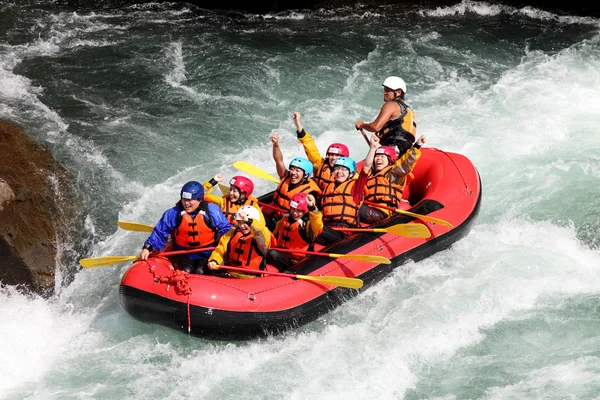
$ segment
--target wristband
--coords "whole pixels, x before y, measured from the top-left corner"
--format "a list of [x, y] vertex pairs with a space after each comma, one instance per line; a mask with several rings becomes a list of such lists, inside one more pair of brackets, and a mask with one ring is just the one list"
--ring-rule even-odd
[[305, 130], [303, 129], [300, 131], [296, 131], [297, 135], [297, 136], [299, 139], [304, 137], [306, 134]]
[[147, 250], [152, 251], [152, 245], [148, 243], [144, 243], [143, 248], [143, 250]]
[[214, 179], [214, 177], [210, 179], [208, 183], [213, 187], [216, 185], [217, 185], [218, 182]]

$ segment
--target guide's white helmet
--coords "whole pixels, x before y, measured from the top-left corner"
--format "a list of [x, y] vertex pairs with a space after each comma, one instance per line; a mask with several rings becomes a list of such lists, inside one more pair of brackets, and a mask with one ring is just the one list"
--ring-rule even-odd
[[383, 86], [393, 90], [402, 90], [404, 94], [405, 92], [406, 94], [406, 85], [405, 81], [401, 78], [396, 76], [391, 76], [387, 78], [383, 81]]

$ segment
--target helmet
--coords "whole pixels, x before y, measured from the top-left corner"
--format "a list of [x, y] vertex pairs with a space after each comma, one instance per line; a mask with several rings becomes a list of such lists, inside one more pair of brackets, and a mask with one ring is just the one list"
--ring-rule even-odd
[[246, 196], [250, 196], [254, 190], [254, 186], [253, 182], [249, 179], [245, 177], [241, 176], [233, 176], [230, 181], [229, 184], [235, 186], [239, 188], [240, 192], [245, 192]]
[[346, 157], [339, 157], [334, 163], [334, 167], [338, 165], [340, 165], [349, 169], [350, 173], [350, 174], [354, 174], [356, 171], [356, 163], [353, 159]]
[[292, 160], [289, 165], [289, 169], [293, 166], [299, 168], [303, 170], [305, 174], [305, 176], [309, 176], [313, 171], [313, 165], [308, 159], [304, 158], [297, 157]]
[[260, 214], [258, 210], [253, 206], [243, 206], [236, 212], [235, 216], [235, 220], [239, 221], [244, 219], [240, 217], [239, 213], [243, 211], [247, 214], [248, 218], [250, 218], [257, 221], [261, 221]]
[[328, 154], [330, 153], [339, 155], [345, 157], [349, 157], [349, 151], [347, 146], [343, 144], [339, 143], [332, 143], [328, 148], [326, 153]]
[[406, 94], [406, 85], [405, 81], [401, 78], [396, 76], [390, 76], [384, 80], [383, 85], [382, 83], [383, 86], [393, 90], [402, 90], [404, 94], [405, 92]]
[[204, 188], [199, 182], [195, 181], [190, 181], [185, 184], [182, 188], [180, 194], [180, 198], [185, 199], [195, 199], [202, 200], [204, 197]]
[[307, 212], [308, 212], [308, 207], [306, 199], [307, 199], [307, 193], [301, 192], [302, 193], [298, 193], [291, 197], [290, 202], [290, 208], [295, 208], [302, 211]]
[[390, 159], [391, 163], [395, 163], [397, 159], [396, 151], [392, 147], [386, 146], [382, 146], [378, 148], [377, 148], [374, 155], [383, 154], [387, 155]]

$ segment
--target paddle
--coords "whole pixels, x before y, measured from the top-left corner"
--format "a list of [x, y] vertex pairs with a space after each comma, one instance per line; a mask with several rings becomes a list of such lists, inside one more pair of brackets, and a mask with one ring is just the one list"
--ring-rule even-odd
[[362, 232], [367, 232], [390, 233], [400, 236], [414, 238], [429, 238], [431, 235], [431, 233], [424, 224], [400, 224], [386, 228], [344, 228], [332, 227], [332, 229], [339, 231]]
[[335, 258], [341, 258], [352, 259], [360, 261], [377, 263], [386, 264], [391, 264], [391, 261], [387, 258], [380, 256], [365, 255], [349, 254], [345, 254], [325, 253], [321, 252], [305, 251], [294, 249], [272, 248], [268, 250], [274, 250], [287, 253], [302, 254], [320, 256]]
[[363, 282], [361, 279], [353, 278], [329, 276], [316, 276], [298, 275], [291, 273], [284, 273], [265, 271], [228, 266], [223, 266], [223, 265], [218, 268], [222, 269], [235, 271], [252, 274], [271, 275], [294, 278], [304, 280], [308, 280], [330, 285], [349, 288], [358, 289], [363, 286]]
[[370, 141], [362, 128], [359, 129], [359, 130], [361, 133], [366, 142], [367, 142], [368, 146], [372, 145], [371, 144]]
[[451, 228], [454, 226], [448, 222], [444, 220], [415, 213], [386, 206], [381, 205], [377, 203], [375, 203], [368, 201], [364, 201], [365, 204], [378, 208], [384, 209], [407, 215], [425, 221], [435, 223]]
[[229, 186], [219, 183], [218, 186], [223, 195], [227, 195], [228, 194], [230, 190]]
[[119, 227], [125, 230], [143, 232], [152, 232], [154, 228], [153, 226], [139, 223], [122, 221], [118, 221], [117, 224]]
[[232, 165], [236, 168], [242, 171], [260, 178], [271, 181], [276, 183], [280, 183], [280, 180], [274, 177], [265, 171], [244, 161], [237, 161]]
[[[139, 259], [139, 256], [102, 256], [104, 257], [86, 258], [80, 260], [80, 264], [85, 268], [94, 268], [112, 265], [128, 261], [135, 260]], [[208, 248], [203, 248], [188, 250], [182, 250], [153, 254], [150, 256], [160, 256], [162, 257], [180, 254], [185, 254], [198, 252], [205, 251], [214, 250], [214, 247], [206, 247]]]

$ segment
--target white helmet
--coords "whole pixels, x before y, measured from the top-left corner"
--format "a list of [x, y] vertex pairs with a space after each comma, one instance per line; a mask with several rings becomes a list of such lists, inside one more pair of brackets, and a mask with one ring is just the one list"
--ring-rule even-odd
[[406, 85], [405, 81], [401, 78], [396, 76], [390, 76], [384, 80], [383, 85], [382, 83], [383, 86], [393, 90], [402, 90], [404, 94], [405, 92], [406, 94]]
[[244, 211], [248, 217], [252, 219], [257, 221], [261, 221], [260, 214], [258, 210], [255, 207], [251, 206], [243, 206], [237, 211], [235, 216], [235, 220], [242, 220], [244, 219], [240, 217], [239, 212]]

